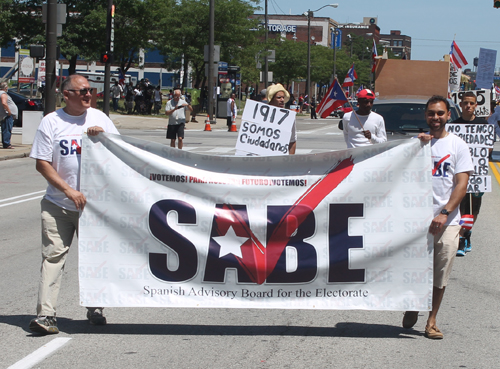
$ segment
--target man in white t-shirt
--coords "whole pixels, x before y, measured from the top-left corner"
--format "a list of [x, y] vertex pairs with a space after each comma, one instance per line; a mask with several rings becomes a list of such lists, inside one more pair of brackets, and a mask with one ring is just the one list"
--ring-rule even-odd
[[345, 114], [342, 119], [344, 138], [348, 149], [351, 148], [371, 145], [375, 143], [382, 143], [387, 141], [384, 118], [377, 113], [371, 111], [373, 106], [375, 95], [370, 89], [362, 89], [357, 95], [359, 108], [357, 112], [353, 111]]
[[228, 131], [230, 131], [232, 124], [233, 121], [235, 121], [237, 112], [235, 99], [236, 97], [235, 93], [232, 93], [230, 97], [228, 99], [226, 104], [227, 106], [227, 121]]
[[173, 93], [173, 98], [167, 102], [165, 110], [165, 114], [169, 116], [169, 120], [167, 130], [166, 138], [170, 140], [170, 147], [175, 148], [175, 142], [177, 137], [178, 143], [177, 148], [182, 150], [183, 146], [184, 132], [186, 121], [186, 108], [192, 112], [192, 106], [183, 99], [181, 99], [181, 89], [175, 89]]
[[[36, 168], [48, 182], [48, 187], [45, 195], [41, 202], [42, 230], [42, 263], [37, 308], [37, 317], [31, 321], [29, 327], [31, 331], [42, 334], [53, 334], [59, 332], [56, 320], [56, 305], [66, 258], [75, 233], [78, 233], [78, 224], [79, 216], [86, 204], [86, 197], [80, 190], [80, 164], [82, 135], [86, 133], [93, 136], [103, 132], [119, 134], [111, 120], [103, 113], [90, 107], [92, 94], [92, 89], [85, 77], [78, 75], [71, 75], [63, 82], [61, 87], [66, 107], [46, 115], [41, 121], [35, 136], [30, 156], [36, 160]], [[100, 325], [106, 324], [106, 319], [102, 313], [102, 308], [88, 307], [87, 316], [91, 324]]]
[[[468, 146], [462, 139], [446, 131], [445, 126], [451, 115], [449, 103], [446, 98], [439, 96], [433, 96], [427, 103], [425, 111], [427, 124], [430, 128], [430, 134], [421, 133], [418, 137], [423, 141], [431, 141], [433, 195], [434, 215], [428, 231], [434, 236], [434, 260], [432, 310], [430, 311], [425, 329], [425, 336], [431, 339], [442, 339], [443, 335], [436, 325], [436, 318], [452, 268], [459, 242], [459, 232], [461, 227], [459, 223], [460, 217], [459, 205], [466, 193], [469, 175], [473, 173], [474, 169]], [[403, 328], [411, 328], [416, 324], [418, 317], [418, 311], [406, 311], [403, 321]]]

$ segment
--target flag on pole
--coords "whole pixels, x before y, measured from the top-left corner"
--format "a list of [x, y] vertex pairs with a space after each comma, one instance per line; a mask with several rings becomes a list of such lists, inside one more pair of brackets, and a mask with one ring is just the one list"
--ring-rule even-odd
[[334, 79], [334, 81], [331, 85], [328, 91], [323, 98], [317, 108], [317, 112], [321, 118], [325, 118], [329, 116], [336, 108], [342, 105], [348, 101], [340, 85], [339, 84], [337, 79]]
[[354, 68], [354, 63], [353, 63], [350, 69], [349, 69], [342, 85], [342, 87], [346, 87], [353, 86], [354, 84], [354, 79], [355, 81], [358, 77], [356, 72]]
[[359, 93], [360, 92], [364, 89], [363, 85], [360, 85], [360, 86], [356, 92], [356, 97]]
[[468, 64], [468, 63], [458, 46], [454, 40], [451, 45], [451, 49], [449, 54], [450, 56], [450, 62], [454, 65], [457, 70]]
[[372, 58], [372, 68], [371, 72], [374, 73], [376, 69], [378, 53], [377, 54], [377, 49], [376, 44], [374, 38], [373, 41]]

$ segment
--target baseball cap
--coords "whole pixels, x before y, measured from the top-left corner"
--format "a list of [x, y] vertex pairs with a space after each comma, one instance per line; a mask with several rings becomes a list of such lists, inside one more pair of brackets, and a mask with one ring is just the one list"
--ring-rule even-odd
[[363, 89], [357, 94], [357, 98], [360, 99], [369, 99], [373, 100], [375, 99], [375, 95], [371, 90], [367, 89]]

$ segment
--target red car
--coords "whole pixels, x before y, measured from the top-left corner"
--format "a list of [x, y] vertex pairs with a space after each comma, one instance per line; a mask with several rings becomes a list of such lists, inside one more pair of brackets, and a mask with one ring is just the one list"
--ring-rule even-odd
[[350, 103], [346, 103], [335, 110], [332, 114], [335, 117], [341, 118], [343, 117], [345, 113], [351, 112], [353, 109], [352, 107], [356, 108], [357, 106], [357, 101], [351, 101]]

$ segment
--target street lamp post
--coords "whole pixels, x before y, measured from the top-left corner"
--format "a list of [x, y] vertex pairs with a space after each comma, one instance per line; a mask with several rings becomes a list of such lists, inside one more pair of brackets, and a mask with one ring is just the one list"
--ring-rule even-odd
[[306, 88], [307, 102], [308, 106], [307, 110], [309, 113], [311, 97], [310, 96], [310, 86], [311, 82], [310, 78], [310, 52], [311, 42], [310, 29], [311, 17], [313, 17], [313, 13], [318, 11], [326, 7], [330, 7], [337, 8], [339, 4], [327, 4], [314, 11], [309, 10], [303, 15], [306, 15], [308, 20], [307, 27], [308, 31], [307, 36], [307, 42], [308, 46], [307, 53], [307, 73]]
[[339, 32], [337, 28], [331, 27], [330, 29], [333, 34], [333, 59], [334, 63], [333, 68], [333, 78], [332, 83], [334, 79], [335, 81], [336, 75], [336, 49], [337, 37], [339, 34]]

